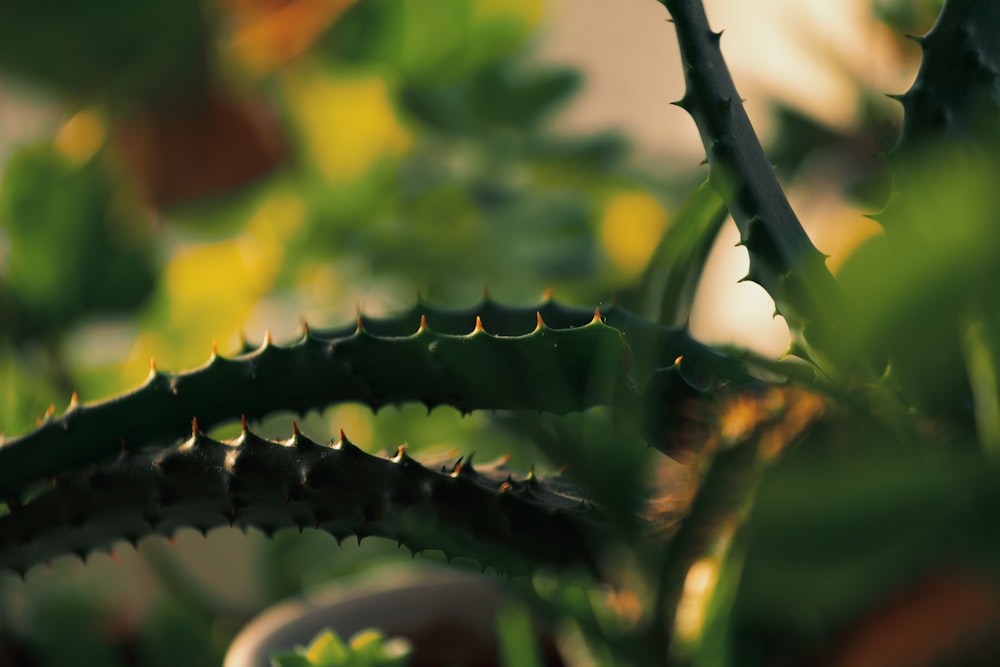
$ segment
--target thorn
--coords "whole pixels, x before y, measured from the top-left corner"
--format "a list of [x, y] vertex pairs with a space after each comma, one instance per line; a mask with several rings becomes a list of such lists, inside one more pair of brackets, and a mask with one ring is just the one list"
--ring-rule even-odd
[[675, 359], [673, 363], [674, 366], [678, 366], [682, 363], [683, 359], [683, 355], [678, 355]]
[[304, 337], [308, 339], [311, 335], [311, 329], [309, 324], [307, 320], [303, 317], [301, 321], [301, 325]]
[[244, 437], [248, 433], [249, 429], [248, 428], [248, 424], [247, 419], [245, 414], [241, 414], [241, 433]]
[[392, 459], [394, 463], [395, 462], [400, 462], [405, 458], [406, 454], [406, 444], [401, 444], [397, 448], [396, 456]]
[[199, 427], [198, 422], [195, 416], [192, 420], [192, 437], [196, 437], [199, 433]]
[[265, 330], [264, 341], [261, 347], [266, 348], [273, 345], [273, 339], [269, 328]]
[[211, 359], [215, 359], [218, 355], [218, 348], [217, 341], [213, 338], [211, 345]]
[[54, 404], [50, 404], [50, 405], [46, 410], [44, 415], [44, 419], [48, 420], [54, 416], [56, 409]]
[[158, 373], [155, 358], [151, 356], [149, 363], [150, 372], [150, 376], [154, 376]]
[[294, 419], [292, 422], [292, 431], [293, 439], [298, 438], [301, 434], [297, 423]]
[[601, 315], [599, 306], [595, 308], [594, 315], [590, 323], [590, 324], [599, 323], [603, 322]]
[[526, 478], [528, 482], [537, 482], [536, 472], [535, 469], [535, 465], [531, 464]]
[[903, 33], [905, 38], [914, 42], [923, 47], [926, 41], [926, 37], [919, 36], [909, 33]]
[[422, 314], [418, 328], [417, 333], [420, 333], [427, 329], [428, 326], [426, 314]]
[[357, 320], [355, 334], [359, 334], [365, 331], [362, 314], [359, 312], [357, 316]]
[[[77, 392], [73, 391], [71, 395], [70, 401], [66, 411], [67, 412], [74, 410], [79, 407], [79, 397]], [[2, 440], [1, 436], [0, 440]]]
[[474, 329], [472, 333], [475, 334], [482, 333], [486, 333], [482, 323], [481, 317], [477, 315]]
[[536, 311], [536, 327], [535, 331], [538, 331], [542, 329], [546, 326], [540, 311]]
[[342, 445], [343, 444], [347, 442], [348, 442], [343, 429], [341, 427], [339, 430], [339, 439], [338, 444]]
[[550, 287], [548, 287], [544, 290], [541, 298], [542, 302], [548, 302], [552, 301], [553, 297], [553, 289]]
[[453, 478], [458, 478], [462, 474], [463, 466], [463, 460], [461, 457], [455, 464], [450, 476]]

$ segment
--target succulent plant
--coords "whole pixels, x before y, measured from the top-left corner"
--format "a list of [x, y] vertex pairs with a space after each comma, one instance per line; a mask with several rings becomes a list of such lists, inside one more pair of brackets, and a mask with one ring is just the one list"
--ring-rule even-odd
[[[227, 358], [215, 352], [196, 370], [169, 374], [152, 365], [148, 380], [133, 392], [47, 414], [36, 430], [0, 443], [0, 489], [7, 511], [0, 519], [0, 567], [22, 572], [61, 553], [87, 554], [122, 538], [135, 541], [150, 533], [227, 525], [254, 526], [270, 534], [284, 527], [321, 527], [339, 538], [388, 537], [416, 551], [436, 549], [514, 574], [579, 565], [614, 587], [622, 584], [614, 550], [624, 542], [652, 566], [652, 592], [638, 622], [609, 642], [634, 664], [733, 664], [742, 650], [762, 664], [823, 649], [882, 600], [939, 570], [974, 565], [986, 580], [996, 576], [995, 480], [1000, 434], [1000, 316], [997, 304], [995, 193], [1000, 81], [1000, 6], [988, 0], [950, 0], [921, 46], [923, 62], [912, 88], [900, 98], [906, 115], [899, 141], [886, 157], [895, 177], [893, 195], [878, 219], [886, 228], [835, 278], [801, 227], [750, 124], [700, 1], [663, 0], [678, 33], [687, 89], [679, 104], [693, 116], [705, 146], [709, 180], [675, 224], [712, 238], [718, 217], [704, 201], [714, 189], [734, 218], [751, 261], [747, 278], [766, 289], [792, 333], [791, 358], [773, 362], [744, 351], [714, 349], [693, 339], [686, 329], [641, 317], [618, 305], [574, 308], [546, 298], [535, 308], [504, 306], [489, 300], [459, 311], [419, 302], [404, 314], [382, 319], [359, 316], [356, 325], [324, 332], [305, 327], [298, 341], [277, 345], [268, 334], [261, 346]], [[561, 415], [599, 408], [612, 424], [601, 458], [612, 461], [625, 441], [641, 439], [658, 452], [643, 475], [656, 476], [656, 459], [680, 461], [690, 475], [686, 486], [620, 488], [571, 441], [565, 475], [512, 472], [504, 462], [414, 461], [401, 446], [394, 457], [366, 454], [342, 434], [336, 443], [316, 443], [291, 424], [288, 440], [270, 441], [253, 433], [247, 422], [283, 410], [303, 412], [350, 400], [377, 409], [401, 402], [479, 410]], [[836, 597], [818, 574], [826, 557], [849, 563], [836, 576], [873, 583], [865, 596]], [[703, 260], [648, 272], [668, 278], [664, 304], [681, 303]], [[242, 434], [231, 442], [210, 438], [202, 429], [242, 420]], [[812, 573], [795, 593], [768, 596], [768, 586], [801, 584], [795, 572]], [[969, 637], [948, 637], [947, 651], [963, 651]], [[794, 613], [809, 608], [823, 618], [812, 626]], [[771, 625], [754, 620], [763, 608]]]
[[406, 639], [399, 637], [387, 638], [374, 628], [354, 634], [346, 643], [334, 630], [326, 630], [317, 635], [308, 646], [298, 647], [293, 651], [274, 656], [272, 660], [279, 667], [401, 667], [407, 664], [412, 653], [412, 647]]

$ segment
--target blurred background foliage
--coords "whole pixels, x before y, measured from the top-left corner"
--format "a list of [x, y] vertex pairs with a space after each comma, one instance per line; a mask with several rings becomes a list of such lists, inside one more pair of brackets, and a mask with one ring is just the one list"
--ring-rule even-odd
[[[2, 149], [0, 192], [0, 430], [20, 435], [54, 404], [61, 411], [74, 392], [91, 401], [139, 384], [152, 358], [165, 370], [204, 363], [214, 339], [224, 355], [263, 338], [265, 327], [279, 340], [292, 336], [303, 319], [316, 326], [343, 324], [363, 312], [380, 315], [410, 305], [417, 296], [442, 305], [470, 305], [488, 288], [495, 299], [521, 304], [535, 303], [546, 287], [567, 303], [597, 304], [617, 294], [625, 304], [641, 306], [636, 287], [670, 218], [703, 175], [693, 164], [687, 173], [666, 162], [637, 166], [625, 137], [617, 131], [569, 137], [553, 126], [554, 115], [586, 81], [579, 72], [538, 62], [530, 47], [545, 14], [544, 0], [178, 0], [69, 2], [0, 4], [0, 89], [41, 101], [53, 129], [41, 141]], [[181, 532], [172, 547], [159, 538], [92, 558], [86, 568], [69, 558], [29, 575], [27, 582], [0, 573], [0, 665], [215, 665], [240, 623], [269, 602], [397, 558], [395, 544], [336, 545], [325, 533], [279, 534], [274, 540], [222, 530], [207, 539]], [[899, 110], [858, 78], [856, 123], [849, 129], [832, 128], [787, 104], [774, 102], [773, 156], [784, 177], [793, 183], [820, 161], [847, 185], [842, 196], [864, 210], [876, 210], [886, 194], [886, 175], [873, 155], [894, 141]], [[308, 416], [300, 425], [317, 440], [341, 427], [358, 444], [376, 450], [408, 441], [412, 452], [475, 451], [486, 459], [509, 451], [521, 467], [535, 459], [508, 429], [490, 429], [487, 416], [461, 417], [449, 410], [385, 409], [378, 416], [351, 404]], [[875, 2], [873, 13], [896, 34], [926, 31], [941, 2]], [[261, 426], [270, 436], [287, 437], [291, 416], [279, 415]], [[914, 62], [918, 53], [901, 38], [892, 44], [901, 59]]]

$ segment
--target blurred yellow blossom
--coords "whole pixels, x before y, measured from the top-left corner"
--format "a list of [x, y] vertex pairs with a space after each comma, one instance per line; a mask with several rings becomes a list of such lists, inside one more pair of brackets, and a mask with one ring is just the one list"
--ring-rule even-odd
[[401, 155], [411, 146], [411, 137], [398, 118], [390, 97], [389, 87], [384, 79], [374, 76], [325, 76], [316, 74], [295, 77], [289, 85], [289, 100], [294, 115], [300, 124], [313, 159], [325, 177], [332, 183], [349, 182], [362, 176], [383, 157]]
[[629, 274], [635, 274], [642, 270], [649, 260], [661, 235], [667, 224], [667, 214], [657, 200], [647, 193], [632, 191], [614, 194], [606, 203], [601, 221], [600, 236], [602, 244], [610, 260], [620, 269]]
[[542, 17], [544, 8], [543, 0], [473, 0], [471, 8], [472, 18], [477, 20], [503, 19], [520, 21], [527, 27], [532, 27], [538, 24]]
[[54, 138], [54, 144], [58, 152], [69, 161], [74, 164], [81, 164], [91, 158], [103, 146], [106, 136], [106, 128], [104, 122], [96, 112], [89, 110], [84, 110], [75, 114], [60, 127]]

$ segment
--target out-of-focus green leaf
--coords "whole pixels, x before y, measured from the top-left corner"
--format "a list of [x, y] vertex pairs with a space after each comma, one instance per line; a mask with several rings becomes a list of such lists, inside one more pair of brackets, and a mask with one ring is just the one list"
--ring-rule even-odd
[[670, 325], [682, 324], [689, 316], [695, 292], [711, 247], [729, 212], [717, 191], [706, 181], [690, 195], [663, 234], [643, 275], [639, 292], [643, 301], [641, 311], [653, 320]]
[[524, 131], [533, 129], [558, 105], [563, 102], [579, 88], [580, 75], [570, 69], [521, 71], [515, 61], [505, 60], [489, 67], [471, 79], [443, 86], [412, 86], [404, 90], [401, 98], [404, 108], [412, 115], [431, 128], [444, 133], [477, 133], [494, 128], [510, 128]]
[[[864, 425], [840, 423], [828, 425], [769, 472], [757, 496], [748, 531], [748, 551], [736, 612], [738, 620], [731, 640], [755, 636], [755, 645], [740, 647], [748, 655], [761, 655], [766, 649], [770, 660], [787, 659], [803, 645], [820, 646], [849, 620], [931, 568], [939, 566], [959, 567], [992, 562], [998, 545], [993, 521], [1000, 499], [996, 491], [996, 470], [984, 464], [974, 448], [945, 448], [933, 450], [884, 446]], [[770, 638], [774, 645], [758, 644]], [[775, 664], [762, 659], [757, 664]]]
[[126, 636], [115, 636], [119, 630], [127, 632], [129, 628], [116, 626], [114, 612], [109, 608], [107, 599], [99, 599], [91, 594], [66, 589], [52, 591], [39, 600], [35, 600], [30, 608], [32, 635], [27, 640], [34, 650], [39, 665], [46, 667], [61, 667], [65, 665], [100, 665], [104, 667], [125, 667], [128, 648], [124, 644], [132, 639]]
[[544, 667], [538, 646], [531, 614], [527, 608], [511, 604], [501, 609], [497, 614], [497, 633], [502, 667]]
[[81, 166], [72, 165], [47, 144], [21, 150], [10, 159], [0, 190], [0, 227], [9, 238], [9, 259], [0, 278], [0, 288], [10, 294], [9, 305], [15, 311], [7, 315], [3, 333], [17, 337], [33, 333], [66, 331], [73, 322], [87, 315], [122, 313], [140, 306], [151, 291], [155, 278], [149, 233], [138, 214], [123, 206], [114, 177], [104, 161], [96, 158]]
[[126, 102], [154, 99], [165, 103], [200, 89], [206, 73], [207, 36], [203, 3], [198, 0], [152, 0], [138, 3], [127, 0], [97, 0], [81, 3], [70, 0], [43, 3], [23, 2], [0, 2], [0, 68], [51, 88], [63, 94], [87, 98], [98, 96], [105, 100]]
[[167, 601], [162, 601], [150, 610], [143, 622], [143, 627], [137, 641], [141, 664], [151, 667], [172, 667], [179, 665], [194, 667], [211, 667], [221, 663], [225, 646], [219, 643], [213, 635], [213, 625], [206, 618], [192, 614], [182, 605]]
[[952, 411], [964, 409], [970, 396], [959, 341], [961, 333], [959, 323], [966, 320], [969, 309], [999, 302], [1000, 270], [993, 251], [1000, 243], [1000, 215], [992, 203], [998, 170], [991, 157], [974, 163], [948, 159], [947, 152], [936, 152], [922, 165], [912, 164], [910, 170], [897, 169], [897, 183], [905, 183], [905, 190], [891, 201], [885, 215], [892, 215], [894, 229], [866, 241], [845, 264], [838, 275], [852, 303], [854, 319], [843, 328], [844, 341], [857, 351], [882, 349], [889, 355], [891, 377], [917, 407], [930, 411]]
[[906, 34], [921, 35], [931, 26], [943, 7], [945, 0], [878, 0], [873, 4], [872, 11], [875, 18], [884, 23], [895, 33], [901, 36]]
[[325, 50], [333, 57], [350, 62], [376, 63], [390, 68], [405, 81], [436, 84], [456, 81], [507, 54], [521, 43], [540, 17], [541, 7], [539, 0], [510, 0], [502, 4], [471, 0], [438, 0], [426, 3], [411, 3], [404, 0], [366, 0], [355, 5], [338, 22], [324, 40]]

